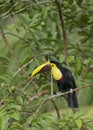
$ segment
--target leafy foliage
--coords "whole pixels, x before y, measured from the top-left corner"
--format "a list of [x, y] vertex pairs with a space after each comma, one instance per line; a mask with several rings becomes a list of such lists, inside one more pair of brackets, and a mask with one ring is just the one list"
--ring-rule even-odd
[[75, 113], [74, 115], [66, 116], [66, 115], [63, 117], [64, 118], [59, 121], [59, 125], [61, 125], [64, 130], [67, 129], [72, 128], [76, 129], [76, 128], [80, 129], [82, 127], [82, 123], [85, 127], [90, 124], [88, 122], [92, 120], [92, 117], [89, 117], [88, 115], [88, 117], [84, 115], [79, 112], [80, 113]]
[[[93, 82], [93, 43], [93, 8], [93, 1], [81, 0], [60, 0], [62, 9], [63, 9], [64, 21], [67, 34], [68, 56], [65, 65], [64, 62], [64, 44], [62, 32], [60, 22], [59, 16], [56, 4], [54, 0], [50, 0], [46, 1], [42, 0], [22, 0], [18, 1], [14, 0], [0, 0], [0, 25], [9, 44], [7, 44], [5, 39], [1, 34], [0, 41], [0, 102], [0, 130], [18, 130], [24, 129], [28, 130], [39, 126], [41, 130], [45, 128], [41, 125], [44, 123], [47, 130], [57, 129], [60, 126], [65, 129], [74, 128], [80, 128], [82, 124], [89, 125], [89, 119], [88, 119], [82, 115], [78, 116], [78, 114], [68, 116], [64, 115], [61, 120], [53, 119], [55, 118], [45, 113], [55, 109], [54, 108], [50, 100], [43, 103], [44, 99], [48, 98], [50, 94], [50, 88], [51, 78], [50, 73], [41, 74], [37, 76], [31, 81], [29, 80], [29, 76], [35, 67], [39, 65], [49, 59], [53, 59], [58, 60], [63, 64], [61, 65], [68, 67], [72, 72], [75, 78], [78, 87], [82, 85], [85, 85]], [[90, 105], [93, 104], [92, 98], [93, 98], [93, 87], [80, 91], [78, 96], [80, 104]], [[62, 110], [64, 106], [64, 102], [58, 99], [54, 100]], [[56, 92], [57, 88], [54, 80], [53, 82], [54, 88], [54, 92]], [[50, 125], [46, 127], [46, 121]], [[13, 52], [11, 54], [11, 47]], [[69, 124], [65, 126], [66, 122]], [[56, 128], [53, 127], [56, 126]]]

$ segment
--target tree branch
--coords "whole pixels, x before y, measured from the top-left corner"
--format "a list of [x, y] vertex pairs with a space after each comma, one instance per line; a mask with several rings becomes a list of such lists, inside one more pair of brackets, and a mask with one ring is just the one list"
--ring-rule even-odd
[[64, 50], [65, 62], [66, 60], [68, 51], [67, 48], [67, 38], [65, 26], [63, 16], [63, 9], [62, 11], [60, 0], [55, 0], [55, 2], [57, 6], [59, 14], [61, 25], [63, 35], [62, 36], [64, 44]]
[[7, 35], [11, 35], [25, 42], [30, 43], [30, 41], [24, 38], [20, 37], [20, 36], [10, 32], [6, 32], [3, 34]]
[[12, 56], [17, 64], [18, 65], [19, 65], [19, 61], [13, 49], [12, 48], [12, 47], [9, 42], [6, 36], [5, 35], [3, 30], [1, 26], [0, 27], [0, 33], [2, 37], [2, 39], [3, 39], [5, 44], [9, 50]]
[[[53, 105], [55, 109], [58, 119], [58, 120], [62, 118], [61, 117], [59, 109], [56, 103], [52, 98], [51, 100]], [[58, 130], [62, 130], [63, 129], [58, 126]]]
[[[71, 92], [69, 91], [62, 93], [50, 96], [47, 98], [42, 100], [47, 101], [57, 97], [61, 96], [66, 95]], [[36, 99], [43, 95], [48, 93], [48, 89], [47, 91], [46, 89], [44, 93], [43, 91], [30, 98], [30, 101], [33, 101], [33, 99]], [[93, 83], [89, 84], [85, 86], [82, 86], [78, 88], [73, 89], [72, 92], [76, 91], [76, 92], [80, 90], [81, 89], [89, 87], [93, 87]], [[52, 102], [55, 106], [55, 107], [57, 114], [58, 118], [60, 118], [60, 114], [58, 109], [55, 104], [53, 100], [52, 101]], [[77, 111], [75, 110], [71, 110], [75, 112]]]
[[42, 96], [46, 94], [48, 94], [49, 90], [48, 92], [48, 89], [44, 90], [42, 90], [42, 91], [35, 95], [30, 97], [31, 96], [27, 97], [30, 99], [28, 100], [32, 102], [34, 99], [37, 99]]
[[[48, 98], [42, 100], [46, 100], [44, 101], [48, 100], [61, 96], [66, 95], [71, 92], [69, 91], [62, 93], [53, 95], [48, 97]], [[48, 90], [46, 90], [44, 91], [46, 92], [42, 91], [39, 93], [30, 98], [30, 101], [33, 101], [33, 99], [37, 99], [38, 97], [42, 96], [43, 93], [43, 95], [48, 93]], [[89, 84], [85, 86], [82, 86], [78, 88], [73, 89], [72, 92], [76, 91], [76, 92], [82, 89], [89, 87], [93, 87], [93, 83]]]
[[21, 71], [26, 67], [31, 64], [34, 60], [35, 59], [31, 59], [30, 61], [25, 64], [20, 68], [18, 68], [18, 70], [12, 75], [12, 79], [13, 78]]
[[26, 67], [30, 65], [31, 63], [32, 65], [32, 62], [36, 59], [34, 58], [43, 57], [54, 56], [55, 57], [57, 55], [53, 54], [41, 54], [40, 56], [36, 57], [32, 57], [32, 59], [19, 68], [18, 69], [12, 76], [11, 78], [13, 78], [21, 71]]
[[[54, 95], [51, 96], [44, 100], [52, 99], [56, 97], [63, 96], [64, 95], [66, 95], [71, 92], [69, 91], [66, 92]], [[89, 84], [85, 86], [82, 86], [78, 88], [73, 89], [72, 92], [76, 91], [76, 92], [80, 90], [81, 89], [89, 87], [93, 87], [93, 83]]]

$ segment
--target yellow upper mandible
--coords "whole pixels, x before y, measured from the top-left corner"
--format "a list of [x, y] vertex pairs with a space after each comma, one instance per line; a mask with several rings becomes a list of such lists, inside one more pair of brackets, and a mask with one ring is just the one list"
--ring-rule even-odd
[[51, 63], [49, 62], [47, 62], [43, 64], [36, 68], [32, 73], [31, 77], [32, 77], [41, 71], [39, 70], [42, 70], [43, 68], [44, 67], [49, 64]]

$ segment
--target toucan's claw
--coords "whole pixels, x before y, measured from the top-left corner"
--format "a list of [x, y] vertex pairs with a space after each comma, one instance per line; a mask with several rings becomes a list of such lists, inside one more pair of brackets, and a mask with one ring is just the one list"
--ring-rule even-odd
[[31, 77], [32, 77], [37, 74], [41, 72], [48, 71], [52, 70], [51, 69], [51, 65], [50, 62], [47, 62], [43, 64], [36, 68], [32, 73]]

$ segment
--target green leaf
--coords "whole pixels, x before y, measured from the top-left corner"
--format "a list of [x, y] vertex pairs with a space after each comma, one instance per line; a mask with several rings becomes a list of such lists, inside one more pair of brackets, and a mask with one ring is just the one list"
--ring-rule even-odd
[[[24, 126], [17, 122], [12, 122], [11, 129], [12, 130], [23, 130], [24, 128]], [[27, 129], [25, 130], [29, 130], [31, 129]]]
[[52, 121], [53, 119], [53, 117], [49, 114], [41, 114], [42, 119], [48, 121]]
[[83, 1], [84, 0], [78, 0], [77, 3], [79, 5], [81, 5]]
[[30, 26], [30, 28], [35, 28], [41, 25], [41, 21], [38, 22]]
[[75, 57], [76, 56], [69, 56], [67, 59], [68, 64], [69, 63], [73, 61]]
[[80, 73], [79, 72], [81, 68], [81, 60], [82, 59], [78, 58], [76, 60], [76, 71], [75, 69], [76, 73]]
[[59, 61], [63, 62], [65, 58], [64, 59], [64, 55], [60, 55], [59, 60]]
[[0, 75], [0, 79], [1, 79], [6, 82], [9, 83], [11, 82], [11, 79], [6, 75]]
[[5, 112], [0, 112], [0, 130], [7, 130], [8, 125], [8, 121], [10, 117], [10, 116], [5, 114]]
[[82, 120], [80, 119], [76, 119], [78, 120], [75, 120], [77, 127], [80, 129], [82, 125]]
[[21, 96], [19, 95], [17, 98], [19, 104], [23, 104], [23, 100]]
[[47, 8], [44, 6], [42, 9], [42, 15], [43, 19], [46, 19], [47, 15]]
[[0, 56], [0, 64], [6, 65], [10, 62], [9, 61], [7, 58], [3, 57]]
[[10, 113], [11, 118], [15, 119], [16, 120], [20, 120], [20, 116], [19, 112], [15, 112], [11, 114]]
[[73, 0], [67, 0], [69, 4], [73, 5], [71, 4], [73, 4]]
[[20, 111], [21, 111], [21, 106], [19, 105], [14, 104], [10, 104], [9, 109], [14, 109]]
[[85, 59], [83, 63], [86, 65], [90, 62], [90, 59]]

